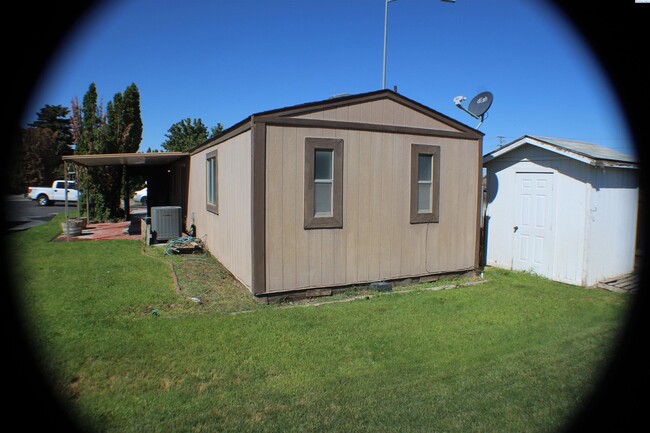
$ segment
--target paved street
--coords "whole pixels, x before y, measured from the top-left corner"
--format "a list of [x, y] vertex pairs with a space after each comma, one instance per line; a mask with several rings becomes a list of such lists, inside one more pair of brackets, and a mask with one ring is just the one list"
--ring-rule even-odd
[[[4, 206], [6, 226], [5, 230], [12, 231], [24, 230], [44, 223], [51, 220], [55, 216], [60, 213], [64, 212], [65, 208], [64, 202], [56, 202], [52, 205], [48, 206], [39, 206], [35, 201], [25, 198], [21, 195], [10, 195], [4, 197]], [[131, 201], [131, 211], [141, 211], [146, 208], [138, 203]], [[69, 209], [76, 211], [76, 202], [69, 202]]]
[[[34, 226], [42, 224], [50, 220], [59, 213], [64, 212], [65, 207], [63, 202], [57, 202], [50, 206], [39, 206], [36, 202], [19, 195], [12, 195], [4, 197], [4, 206], [6, 226], [6, 230], [11, 231], [24, 230]], [[76, 209], [76, 203], [69, 203], [69, 209]]]

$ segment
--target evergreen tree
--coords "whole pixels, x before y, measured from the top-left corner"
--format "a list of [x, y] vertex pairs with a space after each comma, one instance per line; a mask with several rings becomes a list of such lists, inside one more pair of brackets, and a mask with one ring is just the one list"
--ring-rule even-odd
[[80, 133], [80, 143], [77, 144], [78, 153], [84, 154], [104, 153], [100, 151], [104, 144], [99, 142], [102, 134], [100, 130], [104, 121], [101, 111], [101, 104], [98, 108], [97, 99], [97, 91], [95, 83], [91, 83], [88, 90], [83, 99], [83, 104], [81, 108], [82, 120]]
[[[82, 107], [75, 98], [72, 105], [71, 134], [76, 145], [76, 154], [96, 154], [132, 152], [139, 147], [142, 133], [142, 122], [140, 117], [139, 94], [135, 83], [128, 87], [124, 94], [118, 92], [107, 105], [105, 114], [101, 103], [97, 102], [97, 87], [92, 83], [83, 99]], [[90, 219], [104, 221], [123, 217], [123, 211], [120, 207], [120, 199], [125, 189], [126, 175], [125, 170], [112, 166], [105, 167], [92, 167], [80, 182], [83, 196], [87, 195], [92, 204]]]
[[202, 144], [206, 141], [219, 135], [223, 130], [223, 125], [218, 124], [209, 131], [206, 125], [204, 125], [201, 119], [193, 119], [187, 118], [172, 125], [166, 134], [167, 140], [161, 145], [165, 151], [187, 151]]
[[58, 156], [69, 155], [73, 153], [72, 146], [72, 141], [70, 121], [69, 117], [70, 111], [69, 109], [60, 105], [46, 105], [36, 114], [37, 118], [33, 123], [27, 125], [31, 127], [46, 128], [51, 130], [57, 134], [57, 139], [55, 153]]
[[57, 170], [59, 158], [55, 155], [57, 140], [57, 133], [47, 128], [30, 127], [26, 130], [23, 136], [24, 163], [23, 172], [23, 178], [27, 185], [37, 186], [42, 185], [46, 186], [51, 184], [55, 177], [58, 177]]
[[107, 126], [106, 137], [107, 135], [107, 142], [102, 153], [117, 153], [122, 150], [126, 126], [124, 120], [124, 101], [121, 93], [116, 93], [112, 101], [108, 102], [106, 110]]
[[211, 133], [209, 138], [208, 136], [208, 139], [212, 139], [216, 137], [222, 133], [224, 129], [223, 125], [221, 123], [217, 123], [217, 125], [211, 128]]
[[143, 125], [141, 117], [140, 102], [140, 96], [139, 91], [136, 85], [133, 82], [124, 92], [124, 122], [128, 129], [125, 138], [122, 152], [133, 153], [138, 151], [142, 140]]

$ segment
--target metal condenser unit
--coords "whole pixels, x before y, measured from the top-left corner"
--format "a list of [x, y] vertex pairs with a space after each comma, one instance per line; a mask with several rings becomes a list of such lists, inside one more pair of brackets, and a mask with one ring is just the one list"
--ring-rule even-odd
[[165, 241], [174, 238], [180, 237], [182, 233], [182, 208], [179, 206], [159, 206], [151, 208], [151, 229], [155, 234], [155, 239], [159, 241]]

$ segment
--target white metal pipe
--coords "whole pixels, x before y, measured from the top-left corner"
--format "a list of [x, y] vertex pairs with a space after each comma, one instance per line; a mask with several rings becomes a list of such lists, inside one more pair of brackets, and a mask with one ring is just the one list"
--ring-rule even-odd
[[[386, 79], [387, 45], [387, 34], [388, 12], [388, 3], [398, 0], [385, 0], [385, 12], [384, 35], [383, 58], [383, 64], [382, 85], [382, 89], [386, 89]], [[451, 3], [455, 3], [455, 0], [440, 0], [443, 2]]]

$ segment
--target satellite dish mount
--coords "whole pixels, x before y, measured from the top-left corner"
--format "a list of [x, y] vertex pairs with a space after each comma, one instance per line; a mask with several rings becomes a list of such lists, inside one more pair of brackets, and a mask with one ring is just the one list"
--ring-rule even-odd
[[491, 105], [493, 100], [493, 94], [488, 91], [478, 93], [470, 102], [467, 109], [462, 106], [462, 102], [466, 100], [467, 98], [463, 96], [458, 96], [454, 98], [454, 104], [460, 109], [464, 111], [474, 118], [480, 120], [480, 121], [476, 128], [477, 130], [481, 125], [486, 117], [487, 112]]

